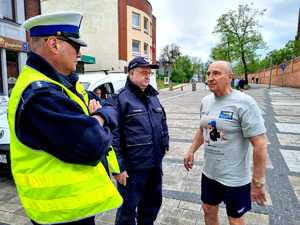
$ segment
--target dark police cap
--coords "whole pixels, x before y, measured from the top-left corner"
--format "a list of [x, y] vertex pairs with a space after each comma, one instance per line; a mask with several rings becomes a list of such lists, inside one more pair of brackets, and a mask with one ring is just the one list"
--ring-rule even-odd
[[79, 31], [81, 23], [83, 16], [78, 12], [65, 11], [67, 12], [59, 12], [40, 15], [30, 18], [24, 22], [23, 26], [26, 30], [30, 32], [30, 36], [33, 37], [61, 36], [73, 42], [78, 45], [86, 47], [88, 45], [84, 41], [80, 40]]
[[148, 60], [146, 58], [139, 56], [137, 57], [136, 57], [129, 62], [128, 67], [128, 71], [129, 71], [135, 68], [140, 67], [148, 67], [152, 69], [157, 69], [160, 67], [156, 64], [150, 64]]

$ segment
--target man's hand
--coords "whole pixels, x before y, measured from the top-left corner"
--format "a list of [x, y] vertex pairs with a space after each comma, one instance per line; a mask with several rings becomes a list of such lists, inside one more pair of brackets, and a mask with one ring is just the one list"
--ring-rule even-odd
[[265, 188], [263, 187], [259, 187], [261, 188], [256, 187], [252, 182], [251, 185], [251, 201], [255, 202], [259, 205], [264, 206], [266, 201], [266, 195]]
[[89, 101], [89, 105], [88, 106], [90, 114], [94, 113], [96, 110], [102, 107], [99, 101], [97, 101], [94, 99], [93, 99]]
[[194, 151], [193, 153], [190, 149], [185, 155], [184, 160], [184, 165], [187, 171], [189, 171], [191, 168], [192, 170], [194, 158]]
[[123, 185], [126, 186], [128, 176], [127, 171], [123, 171], [122, 173], [114, 175], [114, 177], [117, 181], [118, 182]]

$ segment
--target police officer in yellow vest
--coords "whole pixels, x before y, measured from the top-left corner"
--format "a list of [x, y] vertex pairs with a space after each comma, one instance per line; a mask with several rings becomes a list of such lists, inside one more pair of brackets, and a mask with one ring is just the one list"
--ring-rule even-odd
[[118, 207], [122, 203], [122, 199], [110, 179], [101, 161], [107, 156], [110, 172], [120, 172], [114, 153], [110, 147], [112, 139], [111, 130], [117, 127], [112, 115], [114, 111], [111, 107], [101, 106], [99, 102], [95, 100], [91, 94], [87, 93], [78, 81], [78, 76], [74, 73], [80, 53], [80, 46], [87, 46], [79, 37], [79, 30], [82, 18], [82, 14], [75, 12], [62, 12], [58, 13], [36, 16], [24, 22], [24, 28], [30, 32], [32, 50], [11, 94], [9, 105], [9, 123], [11, 135], [11, 155], [12, 171], [20, 199], [26, 213], [34, 224], [80, 224], [93, 225], [96, 214]]

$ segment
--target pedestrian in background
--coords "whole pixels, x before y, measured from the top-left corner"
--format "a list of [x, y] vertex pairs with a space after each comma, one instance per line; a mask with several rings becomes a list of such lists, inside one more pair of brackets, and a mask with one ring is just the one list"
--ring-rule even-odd
[[[200, 109], [200, 126], [197, 130], [190, 148], [187, 152], [184, 158], [184, 166], [188, 171], [193, 168], [194, 154], [203, 143], [204, 145], [204, 164], [202, 173], [201, 188], [201, 195], [202, 205], [206, 225], [219, 225], [218, 217], [219, 205], [223, 201], [226, 206], [226, 211], [230, 225], [245, 225], [244, 214], [251, 209], [251, 200], [262, 206], [266, 200], [266, 196], [264, 187], [267, 152], [267, 143], [265, 135], [266, 131], [261, 112], [253, 98], [241, 92], [232, 89], [230, 85], [232, 77], [232, 72], [231, 65], [225, 61], [217, 61], [209, 65], [208, 70], [208, 84], [209, 88], [212, 93], [202, 99]], [[249, 150], [249, 141], [252, 145], [253, 149], [253, 169], [251, 173], [250, 155], [252, 151]]]
[[[11, 140], [10, 145], [12, 172], [19, 196], [26, 213], [34, 224], [55, 224], [90, 225], [95, 224], [94, 218], [96, 214], [118, 207], [122, 202], [122, 198], [112, 183], [104, 167], [100, 161], [107, 155], [111, 155], [112, 151], [108, 152], [112, 139], [111, 130], [118, 126], [112, 115], [115, 112], [112, 107], [103, 107], [85, 91], [83, 86], [78, 82], [78, 76], [74, 73], [80, 53], [80, 46], [87, 46], [79, 37], [79, 30], [82, 19], [82, 14], [75, 12], [60, 12], [37, 16], [25, 21], [24, 27], [30, 33], [32, 50], [11, 94], [9, 103], [8, 116]], [[118, 164], [109, 160], [108, 165], [118, 173]]]
[[238, 89], [243, 92], [245, 89], [245, 85], [246, 83], [244, 78], [241, 78], [238, 83], [239, 88]]
[[115, 102], [115, 106], [118, 113], [119, 126], [114, 133], [113, 145], [116, 150], [122, 173], [114, 175], [118, 182], [118, 189], [124, 200], [123, 205], [117, 210], [115, 225], [153, 225], [162, 204], [162, 160], [169, 147], [169, 138], [165, 112], [158, 98], [158, 93], [150, 84], [151, 69], [157, 69], [158, 65], [150, 64], [144, 57], [136, 57], [128, 64], [128, 78], [125, 86], [116, 97]]

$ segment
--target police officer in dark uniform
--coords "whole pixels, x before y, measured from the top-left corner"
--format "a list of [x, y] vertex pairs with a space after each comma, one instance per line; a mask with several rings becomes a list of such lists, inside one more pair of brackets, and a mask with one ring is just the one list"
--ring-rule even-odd
[[144, 57], [136, 57], [129, 63], [128, 68], [129, 73], [125, 87], [120, 91], [115, 100], [115, 106], [118, 113], [118, 119], [119, 125], [113, 134], [113, 145], [117, 153], [119, 163], [122, 173], [114, 175], [118, 182], [118, 189], [124, 200], [123, 205], [117, 210], [115, 225], [135, 225], [136, 223], [142, 225], [153, 225], [162, 203], [162, 160], [169, 147], [169, 138], [165, 112], [158, 99], [158, 93], [150, 84], [151, 69], [157, 69], [158, 65], [150, 64]]

